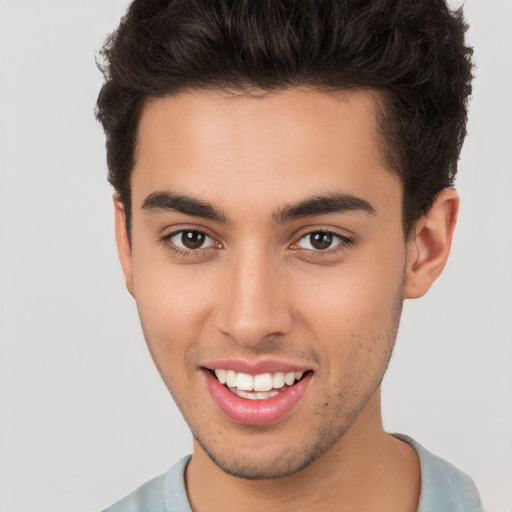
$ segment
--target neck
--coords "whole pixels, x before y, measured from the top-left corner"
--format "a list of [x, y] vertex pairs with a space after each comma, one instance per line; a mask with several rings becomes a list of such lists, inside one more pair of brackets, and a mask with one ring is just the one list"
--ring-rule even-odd
[[187, 492], [194, 512], [205, 512], [209, 510], [221, 510], [225, 512], [250, 512], [263, 510], [298, 511], [312, 512], [330, 510], [345, 511], [416, 512], [421, 484], [418, 458], [413, 448], [384, 432], [380, 412], [380, 390], [377, 390], [362, 410], [352, 425], [330, 449], [305, 468], [290, 476], [266, 480], [245, 480], [226, 474], [215, 465], [200, 446], [194, 441], [194, 453], [186, 473]]

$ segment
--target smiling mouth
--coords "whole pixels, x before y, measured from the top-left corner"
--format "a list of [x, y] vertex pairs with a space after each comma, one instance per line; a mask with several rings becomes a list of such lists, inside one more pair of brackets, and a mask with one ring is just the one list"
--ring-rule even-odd
[[223, 385], [231, 392], [239, 397], [252, 400], [265, 400], [277, 396], [284, 391], [299, 382], [307, 372], [278, 372], [253, 375], [232, 370], [218, 369], [210, 370], [218, 381]]

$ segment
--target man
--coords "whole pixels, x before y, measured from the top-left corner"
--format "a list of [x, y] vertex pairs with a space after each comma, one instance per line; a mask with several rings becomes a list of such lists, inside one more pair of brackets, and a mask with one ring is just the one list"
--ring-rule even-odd
[[408, 437], [388, 435], [382, 428], [379, 387], [392, 352], [404, 299], [424, 296], [447, 261], [458, 210], [458, 196], [452, 187], [465, 130], [467, 99], [471, 90], [471, 50], [464, 45], [464, 21], [440, 0], [306, 1], [135, 1], [104, 48], [106, 81], [98, 100], [97, 114], [106, 131], [109, 178], [115, 189], [116, 240], [128, 290], [136, 301], [147, 343], [158, 370], [194, 434], [194, 452], [163, 475], [149, 482], [108, 510], [197, 511], [223, 510], [386, 511], [480, 510], [479, 498], [471, 479]]

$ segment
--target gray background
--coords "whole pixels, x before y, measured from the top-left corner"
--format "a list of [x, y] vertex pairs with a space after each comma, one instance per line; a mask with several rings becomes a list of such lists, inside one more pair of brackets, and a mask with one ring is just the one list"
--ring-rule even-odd
[[[191, 449], [190, 434], [158, 376], [144, 345], [133, 300], [126, 293], [114, 246], [111, 191], [105, 179], [104, 138], [91, 113], [102, 80], [93, 61], [106, 33], [115, 27], [128, 2], [124, 0], [6, 0], [0, 1], [0, 400], [0, 510], [4, 512], [96, 511], [116, 500], [142, 482], [163, 471]], [[508, 0], [466, 0], [466, 13], [471, 25], [469, 36], [478, 66], [467, 141], [463, 153], [457, 187], [462, 197], [460, 220], [451, 259], [445, 273], [426, 298], [406, 303], [398, 344], [384, 386], [384, 417], [387, 430], [406, 433], [472, 475], [479, 487], [488, 512], [512, 512], [512, 58], [512, 3]]]

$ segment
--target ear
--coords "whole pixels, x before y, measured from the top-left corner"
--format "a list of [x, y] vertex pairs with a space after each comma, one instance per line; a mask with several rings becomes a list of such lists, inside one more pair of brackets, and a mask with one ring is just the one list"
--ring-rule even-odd
[[125, 278], [126, 286], [130, 294], [134, 296], [132, 261], [131, 247], [126, 225], [126, 216], [124, 206], [120, 200], [118, 194], [114, 194], [113, 199], [115, 215], [115, 230], [118, 253], [120, 261]]
[[459, 196], [453, 188], [445, 188], [438, 195], [428, 213], [418, 220], [416, 227], [407, 244], [407, 262], [404, 292], [404, 298], [417, 298], [423, 296], [430, 288], [442, 271], [446, 263], [450, 251], [453, 234], [456, 223], [459, 206]]

